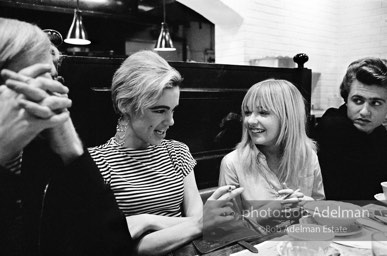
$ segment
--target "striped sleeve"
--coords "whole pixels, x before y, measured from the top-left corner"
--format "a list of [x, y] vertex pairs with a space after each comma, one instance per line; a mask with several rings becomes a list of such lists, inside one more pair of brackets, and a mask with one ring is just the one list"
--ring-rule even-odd
[[172, 140], [171, 139], [171, 143], [172, 151], [175, 153], [171, 155], [172, 161], [176, 163], [178, 169], [183, 175], [183, 177], [185, 177], [190, 173], [191, 173], [196, 165], [196, 161], [191, 154], [187, 145], [178, 141]]
[[13, 173], [19, 175], [21, 173], [22, 161], [22, 155], [23, 151], [21, 151], [17, 156], [10, 160], [6, 163], [5, 163], [3, 167]]
[[88, 148], [90, 155], [98, 167], [104, 180], [106, 184], [111, 184], [111, 174], [109, 165], [107, 161], [105, 160], [104, 155], [102, 151], [103, 149], [99, 147], [94, 147], [92, 148]]

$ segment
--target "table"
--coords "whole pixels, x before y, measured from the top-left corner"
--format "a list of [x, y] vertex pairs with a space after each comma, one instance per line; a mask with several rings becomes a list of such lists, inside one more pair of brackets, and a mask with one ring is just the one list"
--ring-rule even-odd
[[[243, 250], [246, 249], [238, 244], [233, 244], [212, 252], [205, 254], [200, 254], [192, 243], [189, 243], [183, 247], [178, 249], [174, 251], [171, 255], [176, 256], [198, 255], [209, 256], [220, 256], [229, 255]], [[271, 240], [281, 236], [285, 235], [285, 233], [274, 233], [262, 237], [252, 241], [249, 241], [250, 244], [255, 245], [259, 244], [265, 241]], [[259, 254], [254, 254], [257, 255]]]
[[[371, 246], [370, 237], [371, 233], [379, 231], [375, 228], [387, 230], [387, 225], [375, 226], [371, 227], [364, 224], [362, 231], [355, 235], [350, 236], [336, 237], [331, 245], [335, 249], [339, 250], [342, 256], [350, 255], [353, 256], [362, 256], [371, 255]], [[247, 250], [238, 244], [233, 244], [212, 252], [205, 254], [201, 254], [204, 256], [220, 256], [229, 255], [237, 253], [235, 256], [253, 256], [257, 255], [262, 256], [268, 255], [273, 256], [279, 255], [276, 249], [276, 245], [267, 246], [269, 242], [280, 242], [280, 239], [284, 240], [286, 235], [284, 232], [280, 232], [264, 236], [249, 242], [253, 245], [260, 251], [261, 249], [261, 254], [252, 253]], [[192, 243], [190, 243], [169, 254], [175, 256], [200, 255]], [[368, 209], [374, 207], [385, 207], [378, 204], [369, 204], [362, 207]], [[271, 250], [271, 252], [266, 254], [262, 254], [266, 250]], [[355, 239], [360, 239], [362, 244], [357, 243]]]

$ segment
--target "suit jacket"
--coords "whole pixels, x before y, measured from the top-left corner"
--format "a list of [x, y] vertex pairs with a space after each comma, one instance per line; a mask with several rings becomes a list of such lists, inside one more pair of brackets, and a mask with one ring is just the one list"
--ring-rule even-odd
[[369, 134], [359, 131], [347, 117], [347, 108], [343, 104], [339, 109], [331, 108], [327, 110], [319, 122], [316, 128], [315, 138], [318, 143], [318, 155], [322, 173], [326, 197], [327, 199], [346, 200], [373, 200], [375, 194], [381, 192], [380, 182], [387, 180], [387, 131], [382, 125], [376, 128], [373, 132]]
[[8, 228], [1, 230], [9, 234], [0, 234], [0, 241], [9, 245], [5, 247], [10, 253], [5, 255], [130, 255], [133, 247], [133, 242], [128, 230], [125, 218], [117, 206], [114, 195], [110, 189], [104, 182], [99, 170], [85, 148], [84, 154], [69, 165], [65, 167], [58, 156], [52, 152], [43, 140], [36, 140], [23, 151], [22, 175], [15, 175], [4, 169], [0, 169], [0, 198], [1, 208], [0, 225]]

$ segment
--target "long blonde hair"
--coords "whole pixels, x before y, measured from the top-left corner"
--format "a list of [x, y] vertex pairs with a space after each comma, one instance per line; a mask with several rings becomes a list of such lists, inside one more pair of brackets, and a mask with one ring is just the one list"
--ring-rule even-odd
[[[306, 117], [304, 100], [298, 89], [291, 83], [285, 80], [279, 80], [269, 79], [253, 85], [246, 94], [243, 100], [241, 108], [243, 120], [245, 120], [245, 112], [252, 109], [259, 107], [272, 111], [278, 117], [281, 126], [276, 145], [280, 146], [281, 154], [281, 159], [279, 167], [279, 180], [282, 182], [297, 178], [297, 172], [303, 170], [311, 163], [311, 155], [315, 149], [315, 143], [306, 135]], [[240, 157], [245, 165], [246, 175], [253, 174], [253, 170], [256, 169], [258, 149], [251, 139], [248, 132], [245, 122], [243, 122], [242, 135], [241, 141], [236, 147]]]

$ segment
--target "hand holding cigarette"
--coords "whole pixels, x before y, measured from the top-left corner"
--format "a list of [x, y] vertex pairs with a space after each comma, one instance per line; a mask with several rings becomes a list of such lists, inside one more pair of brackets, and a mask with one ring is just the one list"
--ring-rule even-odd
[[279, 200], [285, 200], [289, 201], [290, 200], [294, 201], [298, 201], [304, 197], [304, 195], [301, 191], [300, 193], [300, 188], [293, 190], [288, 188], [286, 189], [280, 190], [278, 191], [279, 195], [280, 195]]

